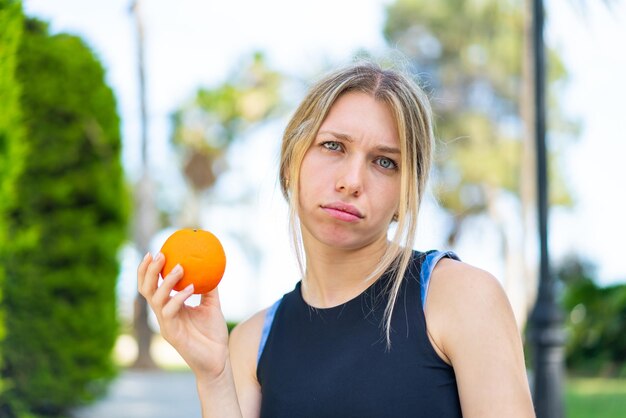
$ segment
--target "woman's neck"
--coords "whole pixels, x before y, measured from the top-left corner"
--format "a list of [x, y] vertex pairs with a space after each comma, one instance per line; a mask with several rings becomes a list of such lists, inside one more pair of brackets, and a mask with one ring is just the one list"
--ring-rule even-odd
[[306, 256], [306, 274], [302, 281], [302, 295], [307, 304], [320, 308], [326, 308], [340, 305], [352, 299], [360, 294], [372, 284], [372, 280], [365, 280], [373, 271], [386, 250], [388, 244], [386, 239], [357, 250], [340, 250], [328, 247], [318, 243], [308, 243], [304, 239], [304, 244]]

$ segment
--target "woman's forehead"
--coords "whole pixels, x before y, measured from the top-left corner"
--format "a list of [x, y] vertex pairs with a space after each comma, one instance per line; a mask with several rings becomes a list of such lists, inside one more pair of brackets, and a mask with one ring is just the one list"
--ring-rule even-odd
[[348, 92], [339, 97], [331, 107], [329, 112], [318, 130], [318, 135], [330, 135], [351, 142], [361, 140], [375, 141], [377, 145], [395, 148], [399, 148], [398, 123], [390, 106], [384, 101], [376, 100], [373, 96], [359, 92]]

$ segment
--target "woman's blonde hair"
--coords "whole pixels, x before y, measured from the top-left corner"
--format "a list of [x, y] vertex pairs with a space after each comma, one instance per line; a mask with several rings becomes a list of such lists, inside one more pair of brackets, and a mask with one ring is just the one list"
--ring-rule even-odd
[[431, 164], [434, 138], [429, 101], [420, 87], [405, 72], [395, 69], [384, 69], [377, 63], [360, 61], [331, 72], [314, 84], [295, 112], [284, 131], [280, 163], [280, 184], [282, 192], [290, 206], [290, 228], [299, 265], [304, 276], [304, 266], [302, 240], [297, 209], [299, 200], [298, 189], [300, 168], [305, 154], [313, 142], [321, 125], [335, 102], [342, 94], [349, 92], [362, 92], [388, 105], [396, 119], [401, 152], [401, 178], [400, 201], [395, 233], [386, 251], [373, 271], [365, 280], [374, 280], [389, 270], [393, 276], [388, 289], [389, 298], [383, 320], [388, 346], [390, 342], [391, 317], [403, 277], [411, 261], [420, 203], [425, 191]]

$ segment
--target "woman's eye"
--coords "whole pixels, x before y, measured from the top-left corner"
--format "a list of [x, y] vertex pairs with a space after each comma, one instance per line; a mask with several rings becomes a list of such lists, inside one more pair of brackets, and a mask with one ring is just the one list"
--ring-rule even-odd
[[397, 168], [397, 164], [392, 160], [388, 158], [384, 157], [380, 157], [377, 161], [379, 166], [385, 169], [395, 169]]
[[327, 141], [322, 144], [322, 146], [329, 150], [334, 151], [339, 151], [341, 148], [339, 143], [335, 141]]

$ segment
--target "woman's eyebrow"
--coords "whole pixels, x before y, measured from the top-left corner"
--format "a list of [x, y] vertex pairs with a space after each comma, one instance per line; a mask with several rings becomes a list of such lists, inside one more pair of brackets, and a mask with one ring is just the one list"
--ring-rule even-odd
[[377, 148], [376, 146], [376, 150], [380, 152], [394, 154], [400, 154], [401, 152], [398, 148], [392, 147], [382, 146], [378, 146]]
[[339, 139], [345, 140], [349, 142], [353, 142], [354, 141], [352, 137], [350, 135], [341, 133], [340, 132], [324, 130], [325, 131], [319, 131], [318, 134], [329, 134]]
[[[331, 135], [338, 139], [344, 140], [348, 142], [354, 142], [354, 139], [350, 135], [334, 131], [325, 130], [320, 132], [319, 130], [318, 135], [322, 135], [326, 134]], [[398, 148], [394, 147], [385, 146], [384, 144], [379, 146], [375, 147], [376, 151], [384, 153], [395, 154], [401, 154], [401, 152]]]

